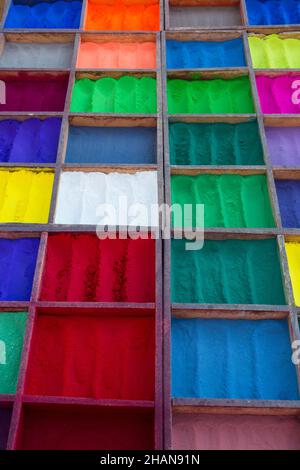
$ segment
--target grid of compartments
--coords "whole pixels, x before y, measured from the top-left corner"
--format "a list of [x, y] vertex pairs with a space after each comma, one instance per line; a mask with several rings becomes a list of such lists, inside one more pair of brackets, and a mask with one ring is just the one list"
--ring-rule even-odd
[[[299, 147], [299, 39], [300, 23], [298, 2], [280, 1], [221, 1], [165, 0], [165, 31], [162, 36], [165, 196], [166, 203], [176, 205], [181, 209], [187, 204], [204, 204], [204, 219], [194, 210], [183, 219], [182, 211], [176, 210], [172, 215], [173, 237], [165, 242], [164, 303], [165, 319], [164, 343], [165, 378], [165, 447], [169, 449], [229, 450], [238, 449], [300, 449], [299, 430], [299, 367], [292, 363], [292, 342], [299, 339], [299, 229], [297, 215], [299, 203], [298, 188], [300, 160]], [[205, 229], [204, 247], [198, 250], [186, 249], [191, 229]], [[183, 225], [186, 237], [177, 239]]]
[[[3, 275], [0, 290], [0, 426], [0, 448], [34, 449], [270, 448], [299, 449], [299, 369], [290, 362], [292, 340], [300, 339], [299, 327], [300, 217], [297, 211], [299, 168], [299, 104], [296, 84], [292, 102], [288, 99], [293, 83], [300, 79], [297, 55], [300, 33], [300, 11], [296, 0], [172, 0], [168, 2], [119, 0], [77, 1], [10, 0], [0, 3], [1, 25], [0, 79], [6, 83], [7, 101], [0, 105], [0, 182], [3, 202], [0, 209], [0, 268]], [[160, 229], [158, 218], [150, 222], [143, 216], [123, 217], [121, 210], [113, 216], [121, 227], [140, 225], [147, 240], [101, 240], [94, 234], [112, 222], [106, 214], [96, 213], [96, 204], [128, 194], [132, 202], [200, 202], [207, 204], [205, 247], [199, 251], [185, 251], [184, 240], [164, 240], [164, 276], [162, 284], [162, 249], [160, 240], [151, 240], [146, 228]], [[195, 223], [192, 215], [186, 225]]]
[[[162, 200], [163, 176], [160, 53], [160, 17], [162, 10], [157, 2], [141, 2], [138, 19], [128, 26], [126, 22], [132, 11], [131, 2], [118, 2], [124, 6], [123, 26], [107, 25], [98, 32], [90, 32], [94, 10], [104, 7], [105, 2], [8, 2], [2, 22], [1, 39], [0, 75], [6, 86], [6, 103], [0, 104], [0, 152], [1, 210], [0, 265], [2, 274], [0, 302], [0, 447], [11, 449], [160, 449], [163, 445], [162, 405], [162, 242], [154, 235], [160, 227], [155, 212], [152, 218], [137, 210], [124, 216], [124, 207], [118, 206], [115, 213], [98, 210], [101, 204], [116, 204], [120, 198], [127, 198], [132, 205], [142, 203], [148, 208]], [[140, 227], [140, 238], [126, 238], [126, 229]], [[120, 229], [115, 233], [109, 228], [115, 224]]]

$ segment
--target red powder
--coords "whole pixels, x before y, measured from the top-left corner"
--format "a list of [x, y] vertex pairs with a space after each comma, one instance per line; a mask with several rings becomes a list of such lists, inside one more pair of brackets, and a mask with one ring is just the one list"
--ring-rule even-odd
[[44, 405], [42, 406], [26, 406], [23, 411], [22, 427], [19, 440], [18, 449], [33, 450], [138, 450], [154, 449], [154, 428], [153, 411], [149, 409], [100, 408], [85, 406], [70, 406]]
[[0, 104], [0, 111], [31, 111], [60, 112], [64, 110], [65, 100], [68, 83], [68, 75], [53, 76], [49, 75], [37, 76], [39, 75], [29, 76], [25, 74], [20, 74], [16, 77], [4, 77], [0, 76], [0, 79], [4, 81], [6, 86], [6, 104]]
[[49, 236], [47, 250], [45, 271], [43, 277], [41, 295], [41, 300], [72, 301], [135, 302], [155, 302], [155, 240], [148, 239], [126, 240], [113, 239], [99, 240], [96, 235], [88, 234], [59, 234]]
[[74, 311], [67, 314], [58, 313], [38, 315], [33, 337], [29, 363], [28, 377], [25, 389], [28, 394], [56, 396], [90, 397], [92, 398], [150, 400], [154, 400], [155, 366], [155, 351], [154, 314], [130, 316], [130, 309], [116, 316], [113, 312], [104, 314], [101, 309], [92, 314], [85, 312], [77, 315]]

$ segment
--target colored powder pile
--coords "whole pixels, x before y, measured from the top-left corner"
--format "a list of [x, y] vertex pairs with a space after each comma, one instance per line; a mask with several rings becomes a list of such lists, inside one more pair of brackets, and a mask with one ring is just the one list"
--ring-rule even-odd
[[23, 345], [23, 341], [25, 330], [27, 315], [25, 312], [0, 312], [0, 394], [14, 394], [16, 391], [20, 362]]
[[275, 239], [253, 240], [245, 240], [231, 239], [229, 240], [205, 240], [202, 250], [185, 250], [186, 240], [172, 240], [171, 275], [171, 297], [173, 303], [203, 303], [256, 304], [285, 305], [285, 301], [277, 246]]
[[0, 67], [15, 68], [67, 68], [71, 66], [71, 62], [73, 51], [73, 43], [29, 43], [7, 42], [6, 41], [3, 52], [0, 57]]
[[237, 124], [217, 123], [169, 123], [169, 130], [170, 161], [172, 165], [264, 165], [263, 152], [257, 122], [252, 121]]
[[295, 303], [295, 305], [300, 306], [300, 244], [293, 242], [286, 242], [285, 245], [288, 262], [289, 269], [292, 285]]
[[167, 40], [166, 43], [167, 65], [167, 69], [180, 69], [203, 68], [239, 67], [247, 66], [244, 55], [243, 42], [241, 38], [225, 41], [213, 42]]
[[98, 30], [105, 31], [109, 30], [120, 31], [126, 30], [131, 31], [160, 31], [160, 15], [159, 0], [116, 0], [112, 1], [108, 0], [88, 0], [87, 5], [87, 14], [85, 26], [85, 30]]
[[82, 316], [75, 313], [72, 315], [39, 315], [33, 339], [27, 379], [26, 393], [36, 395], [82, 397], [101, 399], [154, 400], [155, 366], [155, 338], [154, 317], [140, 316], [131, 316], [123, 312], [118, 316], [88, 315], [85, 311]]
[[279, 205], [282, 223], [282, 226], [286, 228], [300, 228], [300, 203], [299, 205], [300, 197], [300, 181], [294, 180], [276, 180], [275, 182]]
[[9, 432], [11, 416], [11, 409], [2, 407], [0, 409], [0, 450], [6, 450], [8, 436]]
[[[177, 7], [170, 5], [170, 26], [174, 28], [178, 28], [182, 27], [187, 28], [198, 28], [229, 27], [237, 26], [241, 24], [241, 17], [239, 7], [236, 1], [236, 5], [228, 6], [223, 6], [220, 1], [218, 2], [214, 2], [218, 6], [203, 6], [204, 2], [202, 0], [198, 1], [198, 6], [190, 6], [191, 3], [195, 5], [196, 2], [191, 2], [182, 8], [183, 7]], [[209, 5], [211, 2], [206, 1], [206, 5]]]
[[156, 68], [156, 44], [153, 42], [115, 42], [105, 42], [101, 43], [85, 42], [81, 43], [77, 63], [77, 67], [82, 68], [95, 68], [138, 69], [152, 69]]
[[140, 113], [151, 114], [156, 113], [157, 104], [156, 103], [156, 79], [149, 77], [138, 78], [133, 76], [123, 76], [118, 79], [107, 77], [96, 80], [91, 80], [86, 78], [75, 80], [72, 96], [71, 107], [71, 112], [76, 112], [83, 113], [87, 112], [110, 113]]
[[277, 33], [263, 37], [253, 36], [248, 37], [251, 55], [254, 68], [300, 68], [300, 40], [295, 38], [281, 39]]
[[23, 419], [18, 448], [26, 450], [99, 450], [103, 449], [118, 450], [149, 450], [154, 449], [154, 418], [152, 409], [139, 407], [85, 406], [65, 406], [49, 405], [44, 407], [26, 406], [23, 411]]
[[300, 24], [300, 6], [298, 0], [246, 0], [246, 4], [249, 23], [251, 25], [273, 25]]
[[147, 164], [156, 163], [157, 159], [156, 148], [156, 128], [148, 127], [102, 127], [70, 126], [66, 156], [66, 162], [95, 163], [114, 163]]
[[29, 301], [30, 299], [35, 268], [39, 245], [39, 238], [26, 238], [8, 239], [0, 238], [0, 301]]
[[300, 135], [298, 127], [265, 127], [265, 131], [269, 153], [272, 164], [278, 166], [283, 166], [294, 167], [300, 165]]
[[222, 79], [198, 80], [167, 79], [168, 112], [172, 114], [182, 113], [187, 114], [230, 114], [253, 113], [254, 111], [250, 82], [248, 77], [245, 76], [226, 80]]
[[[267, 182], [265, 175], [253, 175], [245, 176], [230, 174], [217, 175], [213, 174], [200, 174], [195, 176], [183, 175], [172, 175], [171, 180], [171, 186], [172, 204], [180, 204], [184, 216], [184, 204], [193, 204], [194, 209], [192, 214], [185, 214], [184, 227], [191, 227], [201, 226], [202, 221], [197, 221], [196, 214], [196, 204], [204, 204], [204, 227], [274, 227], [275, 223], [272, 213], [268, 191]], [[174, 227], [182, 227], [182, 214], [173, 213], [173, 223]]]
[[61, 0], [53, 0], [49, 1], [37, 0], [30, 0], [30, 2], [21, 0], [13, 0], [10, 6], [7, 18], [5, 24], [5, 28], [37, 28], [74, 29], [79, 28], [80, 22], [82, 3], [81, 1], [73, 1], [69, 0], [65, 1]]
[[23, 121], [19, 121], [11, 119], [0, 121], [0, 162], [45, 163], [54, 163], [56, 159], [61, 126], [61, 118], [50, 118], [43, 120], [34, 118]]
[[182, 413], [173, 414], [172, 427], [172, 448], [183, 450], [292, 450], [300, 450], [300, 423], [298, 418], [293, 416], [241, 415], [198, 414]]
[[[158, 219], [157, 208], [153, 211], [152, 206], [156, 204], [158, 199], [157, 176], [157, 171], [143, 171], [132, 174], [122, 173], [81, 172], [74, 171], [61, 173], [56, 209], [55, 222], [59, 224], [90, 224], [95, 225], [124, 226], [128, 225], [146, 227], [150, 226], [154, 227], [158, 226]], [[104, 205], [111, 204], [114, 210], [108, 211]], [[124, 197], [127, 202], [127, 210], [122, 203]]]
[[284, 113], [289, 114], [295, 114], [300, 113], [300, 101], [299, 97], [300, 95], [299, 86], [294, 88], [296, 82], [300, 83], [300, 75], [284, 75], [275, 77], [263, 76], [256, 76], [256, 83], [262, 112], [268, 114]]
[[155, 302], [155, 244], [153, 239], [139, 239], [135, 240], [127, 239], [109, 239], [101, 240], [95, 235], [79, 234], [81, 235], [62, 234], [49, 236], [47, 248], [45, 271], [43, 277], [41, 296], [41, 300], [72, 301], [128, 302]]
[[0, 104], [0, 111], [39, 112], [39, 111], [52, 112], [63, 112], [68, 83], [68, 75], [61, 75], [54, 77], [44, 74], [42, 75], [38, 74], [29, 76], [24, 73], [20, 73], [15, 77], [8, 77], [0, 76], [0, 80], [4, 80], [6, 85], [6, 104]]
[[47, 223], [49, 213], [54, 175], [53, 171], [24, 170], [19, 169], [11, 171], [5, 170], [0, 170], [0, 223]]
[[299, 400], [296, 371], [291, 359], [292, 350], [290, 340], [287, 320], [262, 320], [258, 321], [240, 320], [184, 319], [172, 318], [172, 396], [176, 397], [197, 398], [287, 400]]

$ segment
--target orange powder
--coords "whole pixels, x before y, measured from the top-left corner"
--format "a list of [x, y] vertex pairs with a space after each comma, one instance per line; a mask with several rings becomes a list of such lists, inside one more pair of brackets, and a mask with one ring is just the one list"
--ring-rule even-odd
[[99, 30], [106, 31], [111, 30], [120, 31], [124, 30], [131, 31], [156, 31], [160, 30], [160, 23], [159, 4], [158, 0], [88, 0], [87, 15], [85, 26], [85, 30]]
[[86, 42], [81, 44], [77, 61], [77, 68], [95, 68], [146, 69], [156, 68], [156, 46], [154, 42], [131, 43], [117, 42], [94, 43], [90, 42]]

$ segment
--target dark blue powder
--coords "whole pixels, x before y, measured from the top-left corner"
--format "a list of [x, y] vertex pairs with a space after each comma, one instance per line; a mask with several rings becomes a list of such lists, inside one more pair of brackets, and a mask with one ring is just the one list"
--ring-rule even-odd
[[11, 409], [7, 408], [0, 408], [0, 450], [5, 450], [6, 448], [9, 430], [11, 417]]
[[23, 239], [0, 239], [0, 301], [26, 301], [30, 300], [32, 285], [34, 274], [39, 245], [39, 238], [25, 238]]
[[156, 163], [156, 129], [149, 127], [133, 127], [129, 128], [123, 127], [102, 127], [70, 126], [66, 157], [66, 162], [93, 163], [130, 163], [147, 164]]
[[246, 0], [249, 25], [272, 25], [295, 24], [300, 24], [300, 5], [299, 0]]
[[19, 121], [11, 119], [0, 121], [0, 162], [37, 163], [54, 163], [56, 160], [61, 124], [61, 118], [50, 118], [43, 120], [35, 118], [23, 121]]
[[29, 0], [13, 0], [10, 7], [5, 23], [5, 28], [51, 28], [56, 29], [60, 28], [69, 29], [79, 28], [80, 22], [82, 3], [81, 1], [51, 1]]
[[300, 181], [294, 180], [277, 180], [275, 183], [276, 187], [282, 223], [282, 226], [286, 228], [300, 228]]
[[290, 344], [288, 325], [286, 320], [261, 320], [257, 321], [239, 320], [180, 319], [174, 318], [172, 322], [172, 396], [186, 398], [208, 398], [294, 400], [299, 399], [295, 367], [291, 361], [292, 350]]
[[241, 38], [231, 40], [222, 42], [204, 42], [167, 40], [167, 69], [173, 69], [204, 68], [239, 67], [246, 66], [244, 54], [243, 42]]

